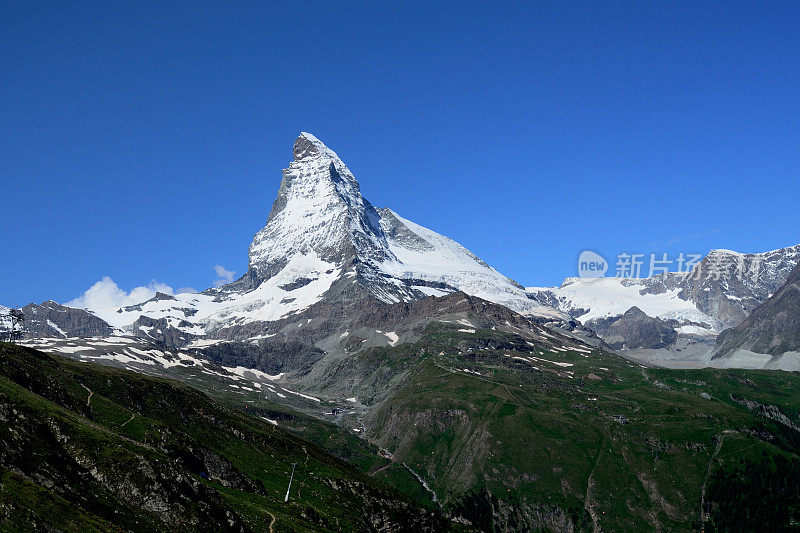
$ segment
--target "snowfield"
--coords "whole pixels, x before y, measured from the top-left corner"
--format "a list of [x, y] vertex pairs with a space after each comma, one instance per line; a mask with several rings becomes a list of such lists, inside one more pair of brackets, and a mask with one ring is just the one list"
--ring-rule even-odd
[[618, 316], [623, 314], [632, 307], [637, 306], [647, 315], [664, 319], [676, 319], [680, 321], [689, 321], [705, 324], [712, 328], [715, 320], [698, 310], [695, 304], [679, 298], [680, 289], [669, 290], [660, 294], [641, 294], [646, 286], [635, 279], [611, 278], [567, 278], [559, 288], [528, 288], [529, 292], [551, 291], [561, 303], [561, 309], [567, 312], [577, 310], [587, 310], [577, 318], [583, 323], [596, 319]]

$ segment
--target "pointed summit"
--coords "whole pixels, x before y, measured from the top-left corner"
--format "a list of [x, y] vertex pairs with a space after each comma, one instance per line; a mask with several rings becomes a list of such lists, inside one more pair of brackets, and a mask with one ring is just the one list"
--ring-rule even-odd
[[[319, 297], [330, 288], [329, 298], [359, 298], [367, 294], [386, 302], [411, 301], [433, 294], [442, 294], [459, 290], [509, 307], [523, 313], [547, 316], [561, 316], [558, 312], [529, 298], [523, 287], [496, 271], [468, 250], [452, 240], [402, 218], [388, 209], [375, 209], [361, 194], [358, 181], [337, 154], [311, 133], [302, 132], [293, 143], [293, 159], [283, 173], [281, 185], [265, 225], [255, 236], [250, 246], [248, 272], [229, 289], [245, 291], [266, 287], [312, 287], [310, 280], [328, 280], [324, 291], [317, 287]], [[289, 291], [288, 300], [300, 303], [296, 293]]]
[[273, 205], [265, 227], [257, 233], [250, 247], [249, 278], [258, 283], [270, 278], [282, 270], [291, 260], [293, 256], [304, 257], [306, 262], [322, 261], [336, 270], [352, 259], [364, 260], [381, 260], [392, 257], [380, 224], [380, 217], [373, 207], [361, 196], [359, 184], [348, 168], [336, 154], [312, 134], [303, 132], [295, 141], [293, 147], [293, 160], [284, 172], [278, 196]]
[[315, 136], [306, 132], [301, 132], [295, 141], [293, 148], [293, 157], [294, 161], [301, 161], [305, 159], [321, 155], [333, 159], [339, 159], [337, 155]]

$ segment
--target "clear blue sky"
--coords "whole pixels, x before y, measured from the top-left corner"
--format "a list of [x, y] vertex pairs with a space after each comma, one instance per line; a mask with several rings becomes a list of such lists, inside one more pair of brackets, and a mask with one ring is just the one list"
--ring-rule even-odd
[[3, 230], [0, 234], [0, 304], [73, 299], [105, 275], [127, 290], [154, 280], [176, 287], [208, 288], [215, 277], [215, 264], [243, 273], [251, 236], [264, 225], [298, 131], [311, 131], [339, 153], [360, 181], [365, 198], [461, 242], [499, 270], [526, 285], [550, 285], [576, 273], [577, 254], [588, 247], [610, 257], [621, 251], [706, 253], [710, 248], [762, 251], [800, 243], [800, 4], [796, 2], [528, 2], [522, 3], [400, 2], [1, 2], [0, 7], [0, 171]]

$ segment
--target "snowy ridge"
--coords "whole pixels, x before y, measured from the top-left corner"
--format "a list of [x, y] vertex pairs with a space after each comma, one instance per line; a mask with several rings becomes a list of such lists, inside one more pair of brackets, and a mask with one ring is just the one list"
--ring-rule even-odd
[[[278, 274], [265, 281], [254, 290], [228, 294], [223, 297], [202, 293], [183, 293], [167, 297], [155, 297], [139, 305], [122, 308], [92, 308], [92, 312], [115, 328], [126, 331], [142, 315], [156, 320], [165, 319], [170, 326], [193, 335], [204, 335], [233, 321], [243, 322], [276, 320], [288, 314], [300, 311], [319, 301], [340, 273], [333, 264], [322, 261], [313, 252], [308, 255], [296, 254]], [[298, 279], [312, 275], [314, 280], [299, 288], [288, 290], [282, 288]]]
[[[419, 241], [393, 239], [389, 241], [390, 249], [396, 260], [387, 260], [381, 264], [381, 270], [396, 279], [421, 280], [445, 284], [472, 295], [503, 305], [523, 314], [561, 318], [560, 314], [530, 298], [520, 285], [504, 276], [481, 260], [477, 256], [455, 241], [405, 219], [387, 209], [388, 214], [392, 216], [382, 218], [382, 224], [397, 223], [402, 224], [404, 228], [418, 237]], [[420, 241], [425, 244], [420, 247]]]

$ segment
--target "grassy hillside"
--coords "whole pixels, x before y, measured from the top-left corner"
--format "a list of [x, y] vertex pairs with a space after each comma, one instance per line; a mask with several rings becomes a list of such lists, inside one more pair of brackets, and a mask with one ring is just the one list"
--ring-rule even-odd
[[[508, 334], [490, 330], [468, 332], [437, 325], [414, 347], [396, 347], [397, 357], [406, 362], [409, 353], [421, 354], [399, 388], [365, 420], [369, 438], [394, 454], [395, 463], [386, 470], [411, 470], [427, 483], [446, 510], [485, 530], [569, 529], [588, 530], [700, 530], [702, 517], [705, 530], [760, 529], [767, 524], [778, 530], [794, 528], [800, 518], [800, 495], [786, 472], [799, 466], [800, 434], [800, 376], [791, 373], [759, 371], [675, 370], [647, 368], [599, 350], [546, 350]], [[379, 354], [359, 353], [359, 358], [390, 357], [393, 349], [381, 349]]]
[[[9, 524], [45, 523], [57, 515], [61, 530], [86, 523], [85, 529], [268, 530], [275, 516], [274, 530], [440, 530], [452, 527], [485, 531], [792, 530], [800, 521], [800, 497], [796, 472], [800, 472], [800, 376], [794, 373], [762, 371], [671, 370], [646, 367], [545, 331], [485, 326], [428, 320], [412, 342], [371, 348], [347, 338], [349, 353], [308, 391], [323, 400], [279, 405], [271, 393], [189, 373], [187, 381], [211, 395], [214, 401], [191, 388], [156, 378], [46, 356], [38, 352], [4, 346], [0, 352], [2, 475], [0, 514]], [[282, 502], [292, 462], [299, 462], [290, 503]]]
[[[0, 528], [4, 531], [60, 530], [65, 531], [210, 531], [441, 530], [447, 526], [436, 514], [408, 502], [387, 485], [370, 478], [316, 446], [262, 420], [217, 404], [201, 393], [187, 386], [130, 372], [62, 359], [29, 349], [0, 343]], [[288, 504], [283, 502], [293, 462], [298, 463]]]

